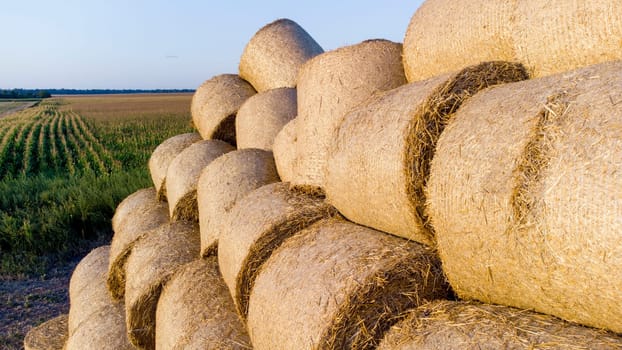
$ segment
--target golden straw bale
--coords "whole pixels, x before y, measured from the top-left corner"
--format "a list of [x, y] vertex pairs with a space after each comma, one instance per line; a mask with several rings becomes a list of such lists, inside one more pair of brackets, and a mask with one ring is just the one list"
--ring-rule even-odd
[[283, 127], [280, 132], [276, 135], [273, 146], [273, 152], [278, 173], [282, 181], [290, 182], [293, 178], [294, 180], [297, 161], [297, 135], [296, 118], [294, 118]]
[[64, 350], [82, 350], [87, 349], [110, 350], [132, 350], [136, 349], [128, 341], [124, 319], [123, 303], [109, 305], [101, 309], [95, 313], [77, 328], [74, 332], [69, 334]]
[[24, 350], [62, 350], [67, 339], [68, 333], [68, 314], [63, 314], [42, 323], [31, 329], [26, 335], [24, 339]]

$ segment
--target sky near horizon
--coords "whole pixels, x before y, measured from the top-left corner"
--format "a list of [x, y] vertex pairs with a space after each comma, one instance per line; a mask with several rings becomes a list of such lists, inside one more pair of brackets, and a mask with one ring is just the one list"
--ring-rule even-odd
[[270, 0], [263, 1], [135, 0], [67, 0], [63, 1], [33, 0], [28, 1], [0, 0], [0, 29], [3, 34], [0, 46], [0, 89], [25, 88], [124, 89], [171, 89], [196, 88], [205, 80], [222, 73], [236, 73], [240, 56], [247, 42], [261, 26], [280, 18], [289, 18], [297, 22], [326, 50], [357, 43], [367, 39], [383, 38], [401, 43], [410, 19], [423, 0], [408, 1], [388, 0], [383, 2], [370, 0], [328, 1], [300, 1]]

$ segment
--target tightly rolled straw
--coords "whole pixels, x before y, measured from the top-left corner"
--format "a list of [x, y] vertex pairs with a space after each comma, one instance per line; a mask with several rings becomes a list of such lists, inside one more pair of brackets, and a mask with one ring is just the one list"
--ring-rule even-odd
[[43, 323], [31, 329], [26, 335], [24, 339], [24, 350], [62, 350], [67, 339], [68, 333], [68, 314], [62, 314]]
[[433, 158], [437, 140], [452, 115], [464, 101], [480, 90], [493, 85], [521, 80], [529, 78], [522, 65], [505, 62], [488, 62], [464, 69], [458, 72], [399, 87], [355, 108], [346, 115], [329, 154], [325, 185], [327, 200], [345, 216], [354, 222], [426, 244], [434, 244], [433, 231], [424, 212], [426, 199], [424, 189], [429, 173], [429, 162]]
[[462, 298], [531, 309], [583, 324], [622, 332], [622, 279], [618, 270], [622, 264], [622, 223], [620, 219], [622, 171], [622, 125], [622, 103], [618, 103], [622, 94], [622, 61], [592, 66], [570, 73], [493, 88], [476, 96], [463, 105], [439, 139], [428, 185], [429, 208], [445, 272], [455, 290]]
[[256, 279], [249, 301], [248, 328], [255, 349], [370, 349], [376, 346], [384, 332], [395, 322], [399, 320], [397, 316], [405, 310], [415, 307], [427, 300], [446, 297], [448, 290], [443, 278], [440, 263], [434, 254], [421, 245], [360, 226], [336, 219], [322, 220], [285, 241], [272, 255], [264, 265]]
[[224, 228], [220, 237], [218, 255], [221, 272], [234, 300], [237, 310], [242, 318], [246, 319], [248, 312], [248, 300], [259, 270], [275, 249], [279, 247], [283, 241], [317, 221], [337, 215], [337, 211], [331, 206], [325, 202], [323, 197], [312, 196], [290, 188], [289, 183], [274, 183], [260, 188], [250, 193], [238, 202], [228, 214], [228, 223]]
[[171, 163], [167, 172], [167, 195], [169, 206], [169, 213], [172, 220], [198, 220], [197, 196], [196, 191], [199, 177], [203, 168], [217, 158], [226, 153], [236, 149], [224, 141], [216, 140], [205, 140], [193, 144], [180, 153]]
[[147, 235], [136, 244], [127, 262], [126, 269], [127, 276], [125, 298], [126, 307], [125, 311], [128, 336], [133, 345], [142, 349], [153, 349], [155, 344], [155, 327], [156, 307], [163, 286], [179, 267], [198, 258], [199, 254], [199, 232], [196, 224], [188, 222], [179, 221], [161, 226]]
[[577, 350], [600, 349], [621, 349], [622, 339], [604, 331], [578, 326], [548, 315], [503, 306], [454, 301], [438, 300], [418, 307], [404, 320], [397, 324], [388, 332], [378, 348], [380, 350], [434, 349], [455, 350], [508, 349], [573, 349]]
[[320, 46], [307, 32], [294, 21], [287, 19], [279, 19], [263, 27], [254, 35], [246, 46], [240, 59], [239, 70], [240, 76], [250, 82], [256, 90], [260, 92], [283, 87], [295, 87], [299, 69], [307, 60], [324, 52]]
[[252, 86], [237, 75], [229, 74], [222, 74], [214, 77], [206, 81], [198, 88], [193, 96], [191, 104], [191, 112], [194, 125], [197, 129], [203, 139], [218, 139], [229, 143], [234, 146], [236, 145], [235, 130], [235, 117], [240, 106], [250, 97], [256, 93]]
[[256, 149], [245, 149], [228, 153], [217, 159], [204, 168], [199, 179], [197, 187], [197, 196], [201, 237], [201, 256], [207, 256], [215, 253], [227, 214], [237, 201], [255, 189], [267, 184], [279, 181], [273, 157], [272, 152]]
[[295, 177], [295, 173], [297, 161], [297, 128], [296, 124], [297, 118], [294, 118], [283, 127], [280, 132], [276, 135], [273, 146], [273, 152], [278, 173], [282, 181], [287, 182], [292, 181]]
[[166, 200], [166, 175], [168, 167], [174, 158], [185, 149], [192, 144], [201, 140], [201, 136], [196, 133], [187, 133], [174, 136], [166, 140], [156, 147], [149, 160], [148, 165], [151, 177], [157, 191], [158, 199], [162, 200]]
[[[513, 19], [515, 5], [513, 1], [499, 0], [473, 0], [469, 1], [441, 0], [427, 0], [419, 8], [411, 19], [404, 40], [404, 69], [409, 82], [417, 81], [456, 71], [481, 62], [501, 60], [506, 61], [516, 61], [513, 37]], [[548, 27], [540, 22], [539, 26]]]
[[204, 260], [200, 259], [189, 263], [180, 268], [170, 280], [163, 289], [158, 304], [156, 314], [156, 349], [251, 349], [250, 341], [244, 326], [237, 316], [230, 296], [219, 271], [216, 257], [211, 257]]
[[291, 181], [295, 185], [312, 187], [323, 187], [326, 167], [328, 150], [345, 113], [378, 92], [390, 90], [406, 83], [401, 60], [402, 45], [386, 40], [369, 40], [356, 45], [345, 47], [319, 55], [305, 64], [300, 72], [297, 90], [298, 92], [297, 151], [299, 162], [296, 178]]
[[272, 151], [275, 137], [284, 126], [297, 115], [297, 97], [295, 88], [280, 88], [259, 93], [249, 98], [239, 109], [236, 119], [236, 136], [238, 149], [249, 148], [256, 148]]
[[114, 299], [123, 299], [125, 288], [125, 263], [135, 243], [141, 236], [163, 224], [168, 223], [168, 209], [167, 204], [156, 200], [156, 191], [153, 187], [139, 190], [129, 196], [120, 203], [116, 210], [112, 220], [115, 229], [110, 248], [110, 253], [107, 282], [108, 289]]
[[68, 337], [64, 350], [79, 350], [90, 349], [113, 350], [132, 350], [136, 349], [128, 342], [124, 320], [123, 303], [109, 306], [98, 311], [82, 324], [72, 333]]

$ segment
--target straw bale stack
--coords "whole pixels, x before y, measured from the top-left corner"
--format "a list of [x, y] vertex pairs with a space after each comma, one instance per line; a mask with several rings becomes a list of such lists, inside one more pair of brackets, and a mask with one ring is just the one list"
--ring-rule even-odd
[[428, 185], [429, 213], [436, 231], [438, 248], [446, 275], [461, 298], [531, 309], [583, 324], [622, 332], [622, 279], [619, 272], [622, 263], [622, 115], [622, 61], [591, 66], [570, 73], [496, 87], [475, 96], [462, 106], [439, 139]]
[[239, 68], [239, 73], [241, 77], [251, 83], [256, 90], [260, 92], [283, 87], [295, 87], [299, 69], [309, 59], [324, 52], [320, 46], [300, 25], [289, 19], [279, 19], [263, 27], [254, 35], [246, 46], [240, 59]]
[[285, 124], [297, 116], [297, 97], [295, 88], [280, 88], [259, 93], [249, 98], [239, 109], [236, 119], [236, 136], [238, 149], [249, 148], [257, 148], [272, 151], [274, 140], [276, 136]]
[[235, 204], [229, 213], [228, 220], [220, 237], [219, 244], [218, 257], [222, 274], [232, 296], [239, 315], [245, 320], [248, 313], [248, 300], [259, 270], [275, 249], [279, 247], [283, 241], [317, 221], [337, 215], [337, 211], [331, 206], [325, 202], [323, 197], [309, 195], [291, 188], [288, 183], [274, 183], [260, 188], [250, 193]]
[[235, 148], [225, 142], [218, 140], [205, 140], [194, 143], [179, 154], [171, 163], [167, 172], [167, 195], [169, 206], [169, 213], [172, 220], [191, 220], [198, 221], [197, 192], [196, 194], [198, 180], [202, 170], [215, 159], [228, 152], [235, 150]]
[[67, 339], [68, 335], [68, 314], [63, 314], [42, 323], [31, 329], [26, 335], [24, 339], [24, 350], [62, 350]]
[[325, 53], [310, 60], [304, 65], [299, 74], [298, 90], [297, 152], [299, 164], [296, 176], [292, 181], [294, 185], [323, 188], [327, 159], [327, 154], [345, 113], [377, 93], [393, 89], [406, 83], [401, 58], [403, 45], [385, 40], [371, 40]]
[[337, 219], [330, 219], [318, 222], [285, 241], [272, 255], [260, 270], [250, 296], [248, 318], [248, 329], [255, 349], [370, 349], [377, 345], [383, 333], [398, 320], [397, 316], [409, 308], [415, 307], [427, 300], [446, 297], [448, 292], [437, 257], [422, 245]]
[[219, 237], [225, 228], [226, 216], [236, 202], [252, 191], [264, 185], [279, 181], [273, 157], [272, 152], [256, 149], [245, 149], [228, 153], [217, 159], [207, 166], [202, 172], [197, 185], [197, 196], [201, 237], [201, 256], [216, 254]]
[[463, 102], [480, 90], [493, 85], [522, 80], [528, 78], [525, 69], [519, 64], [504, 62], [488, 62], [464, 69], [458, 72], [403, 86], [390, 91], [355, 108], [346, 115], [332, 147], [329, 152], [325, 184], [327, 199], [347, 218], [357, 223], [422, 243], [433, 244], [433, 231], [424, 212], [426, 199], [424, 189], [429, 173], [429, 162], [433, 158], [437, 140], [452, 115]]
[[295, 177], [295, 173], [297, 161], [297, 125], [296, 127], [297, 118], [294, 118], [283, 127], [280, 132], [276, 135], [273, 146], [273, 152], [278, 173], [282, 181], [287, 182], [292, 181]]
[[231, 74], [222, 74], [214, 77], [206, 81], [196, 90], [191, 103], [191, 113], [193, 122], [198, 131], [203, 139], [217, 139], [225, 141], [234, 146], [236, 145], [235, 130], [235, 120], [238, 109], [247, 99], [256, 93], [255, 89], [247, 82], [237, 75]]

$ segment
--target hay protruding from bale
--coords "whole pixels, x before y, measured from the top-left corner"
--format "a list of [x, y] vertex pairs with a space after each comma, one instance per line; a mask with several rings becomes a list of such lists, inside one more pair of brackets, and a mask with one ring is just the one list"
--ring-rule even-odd
[[324, 52], [320, 45], [297, 23], [289, 19], [279, 19], [261, 28], [251, 39], [246, 46], [240, 59], [239, 70], [240, 76], [250, 82], [256, 90], [260, 92], [283, 87], [296, 87], [297, 78], [300, 67], [308, 60], [315, 56]]
[[204, 82], [194, 93], [191, 104], [191, 113], [193, 122], [199, 133], [203, 139], [218, 139], [229, 143], [234, 146], [236, 145], [235, 130], [235, 118], [238, 110], [245, 101], [256, 93], [255, 89], [247, 82], [237, 75], [231, 74], [222, 74], [214, 77]]
[[163, 289], [158, 304], [156, 314], [156, 349], [251, 349], [250, 341], [244, 326], [237, 316], [231, 298], [219, 272], [217, 258], [212, 257], [191, 262], [179, 268]]
[[126, 272], [125, 311], [128, 336], [133, 345], [142, 349], [153, 349], [155, 345], [155, 326], [156, 308], [162, 287], [180, 266], [199, 258], [200, 239], [197, 225], [189, 222], [178, 221], [170, 224], [163, 225], [153, 231], [137, 242], [126, 264]]
[[299, 164], [295, 173], [296, 177], [291, 181], [294, 185], [323, 188], [329, 149], [345, 113], [377, 93], [393, 89], [406, 83], [401, 58], [403, 45], [385, 40], [370, 40], [358, 44], [327, 52], [308, 61], [301, 69], [298, 82], [297, 153]]
[[43, 323], [31, 329], [26, 335], [24, 339], [24, 350], [62, 350], [67, 339], [68, 335], [68, 314], [62, 314]]
[[419, 244], [337, 219], [328, 219], [317, 223], [288, 239], [276, 250], [262, 267], [256, 279], [249, 301], [248, 328], [255, 349], [370, 349], [375, 347], [383, 335], [405, 310], [418, 306], [428, 300], [447, 297], [448, 290], [440, 266], [440, 262], [432, 251]]
[[458, 72], [403, 86], [385, 93], [355, 108], [346, 115], [329, 152], [325, 184], [327, 199], [347, 218], [357, 223], [422, 243], [433, 245], [434, 237], [425, 212], [426, 200], [424, 190], [429, 174], [429, 163], [434, 155], [437, 140], [453, 114], [464, 101], [481, 90], [493, 85], [528, 79], [523, 65], [505, 62], [486, 62]]
[[224, 141], [216, 140], [205, 140], [194, 143], [179, 154], [171, 163], [167, 172], [167, 195], [169, 206], [169, 212], [170, 216], [173, 221], [184, 220], [198, 221], [198, 216], [197, 197], [196, 190], [199, 177], [203, 169], [215, 159], [228, 152], [235, 150], [235, 148]]
[[337, 211], [330, 205], [325, 202], [323, 197], [315, 197], [290, 188], [289, 183], [274, 183], [260, 188], [250, 193], [238, 202], [228, 214], [228, 223], [224, 228], [220, 237], [218, 255], [221, 272], [234, 300], [237, 311], [242, 318], [246, 319], [248, 312], [248, 300], [259, 270], [275, 249], [279, 247], [283, 241], [317, 221], [337, 215]]
[[228, 153], [217, 159], [204, 168], [200, 176], [197, 187], [197, 197], [201, 237], [201, 256], [206, 256], [216, 253], [219, 237], [224, 228], [227, 214], [236, 202], [252, 191], [264, 185], [279, 181], [279, 179], [273, 157], [272, 152], [256, 149], [245, 149]]
[[201, 140], [201, 136], [197, 133], [187, 133], [174, 136], [166, 140], [156, 147], [149, 160], [148, 165], [151, 177], [157, 192], [157, 196], [159, 200], [166, 200], [166, 176], [167, 170], [170, 164], [177, 155], [192, 144]]
[[590, 349], [622, 349], [622, 338], [600, 330], [583, 327], [563, 321], [552, 316], [504, 306], [442, 300], [438, 300], [423, 305], [412, 311], [407, 318], [397, 324], [388, 332], [378, 348], [380, 350], [439, 349], [449, 350], [544, 349], [548, 348], [585, 350]]
[[286, 124], [276, 136], [273, 145], [273, 152], [278, 173], [282, 181], [287, 182], [292, 181], [295, 177], [295, 173], [297, 161], [297, 118], [294, 118]]
[[259, 93], [249, 98], [239, 109], [236, 119], [236, 137], [238, 149], [249, 148], [257, 148], [272, 151], [275, 137], [284, 126], [297, 115], [297, 97], [295, 88], [280, 88]]

